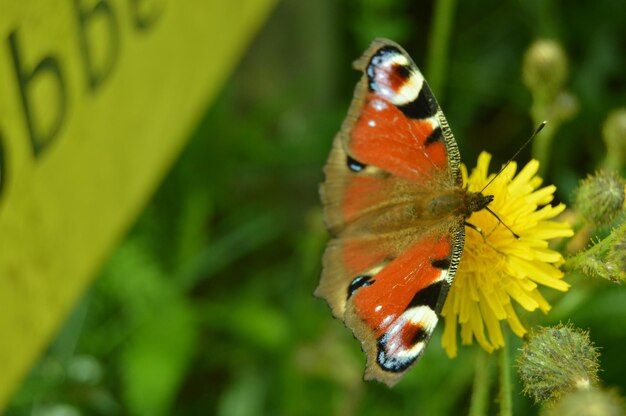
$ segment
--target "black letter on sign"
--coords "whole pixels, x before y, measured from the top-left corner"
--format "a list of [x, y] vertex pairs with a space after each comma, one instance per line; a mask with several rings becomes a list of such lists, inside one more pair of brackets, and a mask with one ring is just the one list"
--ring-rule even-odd
[[[108, 2], [104, 0], [99, 0], [90, 10], [86, 10], [81, 7], [81, 0], [74, 0], [78, 22], [78, 33], [79, 45], [84, 68], [87, 78], [87, 83], [88, 89], [92, 92], [96, 90], [111, 72], [116, 61], [119, 48], [119, 29], [116, 18]], [[101, 23], [106, 22], [108, 29], [108, 40], [106, 43], [101, 28]], [[88, 42], [88, 32], [91, 36], [93, 42]], [[97, 30], [94, 34], [94, 23]]]
[[147, 2], [143, 0], [130, 0], [130, 10], [133, 24], [137, 30], [144, 31], [150, 28], [159, 17], [163, 9], [163, 1], [149, 1]]
[[[32, 147], [33, 154], [37, 157], [53, 140], [57, 134], [65, 117], [67, 101], [64, 78], [58, 60], [50, 55], [46, 56], [31, 70], [26, 69], [20, 55], [20, 47], [16, 31], [10, 33], [8, 38], [21, 97]], [[34, 98], [29, 87], [45, 80], [56, 83], [57, 91], [56, 106], [47, 105], [53, 112], [56, 108], [56, 114], [51, 123], [44, 123], [41, 119], [37, 124], [32, 98]], [[47, 128], [42, 128], [41, 124], [48, 124]], [[43, 109], [40, 103], [38, 109]]]

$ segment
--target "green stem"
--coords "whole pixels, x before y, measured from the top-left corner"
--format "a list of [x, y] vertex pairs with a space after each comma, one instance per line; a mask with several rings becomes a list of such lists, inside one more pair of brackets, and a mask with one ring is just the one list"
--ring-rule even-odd
[[534, 103], [531, 109], [531, 114], [535, 127], [544, 121], [549, 121], [539, 135], [533, 140], [531, 153], [533, 158], [539, 161], [540, 165], [538, 175], [545, 176], [550, 160], [550, 155], [553, 139], [560, 123], [553, 117], [549, 117], [548, 110], [548, 106], [545, 98], [533, 97]]
[[613, 230], [609, 235], [586, 250], [568, 258], [561, 267], [564, 271], [576, 271], [591, 277], [600, 277], [611, 281], [615, 281], [623, 276], [623, 266], [607, 260], [607, 256], [612, 247], [614, 246], [626, 236], [626, 223], [622, 223], [619, 227]]
[[561, 266], [563, 270], [571, 271], [576, 270], [584, 272], [585, 264], [589, 262], [591, 258], [602, 259], [608, 250], [608, 242], [611, 236], [610, 235], [603, 240], [595, 244], [586, 250], [579, 253], [566, 259], [565, 263]]
[[623, 158], [622, 152], [619, 151], [619, 149], [614, 149], [608, 148], [606, 154], [605, 158], [601, 165], [602, 165], [604, 169], [609, 170], [620, 171], [624, 163]]
[[429, 85], [434, 92], [442, 99], [444, 95], [442, 89], [446, 78], [449, 43], [454, 17], [456, 5], [456, 0], [436, 0], [435, 4], [432, 28], [429, 37], [429, 42], [427, 58], [427, 69], [426, 73]]
[[507, 339], [506, 333], [504, 334], [505, 340], [505, 344], [500, 351], [499, 358], [499, 375], [500, 389], [499, 393], [500, 411], [500, 416], [512, 416], [512, 400], [511, 393], [512, 389], [511, 380], [511, 366], [506, 337]]
[[472, 393], [470, 405], [469, 416], [482, 416], [487, 415], [489, 394], [491, 382], [491, 375], [492, 363], [491, 356], [489, 355], [481, 349], [476, 349], [476, 367]]

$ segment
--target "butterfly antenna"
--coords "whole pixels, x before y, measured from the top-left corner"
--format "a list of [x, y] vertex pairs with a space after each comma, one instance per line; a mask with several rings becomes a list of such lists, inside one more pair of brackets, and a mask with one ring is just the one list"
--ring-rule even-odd
[[515, 239], [520, 240], [520, 236], [511, 229], [506, 223], [502, 221], [496, 213], [488, 207], [485, 207], [485, 209], [495, 217], [498, 221], [501, 224], [508, 230], [511, 232]]
[[545, 126], [547, 123], [546, 121], [542, 121], [529, 138], [517, 151], [508, 161], [498, 172], [482, 189], [480, 192], [481, 193], [498, 177], [519, 154], [523, 149], [529, 145], [529, 144], [538, 134]]
[[[480, 192], [481, 193], [503, 172], [506, 168], [519, 154], [537, 135], [545, 126], [547, 122], [543, 120], [535, 130], [531, 136], [527, 140], [517, 151], [489, 182], [484, 186]], [[501, 225], [502, 224], [518, 241], [521, 237], [511, 229], [507, 224], [502, 221], [496, 213], [487, 206], [484, 208], [495, 217]]]

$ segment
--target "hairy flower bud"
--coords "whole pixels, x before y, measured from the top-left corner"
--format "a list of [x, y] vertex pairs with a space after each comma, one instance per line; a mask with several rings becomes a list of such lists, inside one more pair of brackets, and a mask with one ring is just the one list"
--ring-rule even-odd
[[611, 223], [624, 208], [625, 192], [624, 180], [617, 174], [611, 171], [603, 171], [597, 173], [593, 176], [589, 176], [581, 182], [577, 190], [576, 195], [575, 207], [582, 216], [588, 221], [597, 225], [606, 225]]
[[543, 39], [534, 42], [525, 53], [523, 65], [523, 79], [526, 86], [534, 93], [548, 95], [553, 95], [561, 89], [564, 84], [567, 77], [568, 67], [567, 58], [563, 49], [556, 41], [552, 40]]
[[598, 382], [597, 374], [599, 366], [598, 360], [599, 354], [589, 339], [588, 334], [569, 325], [565, 326], [560, 325], [555, 327], [543, 327], [530, 333], [530, 340], [523, 345], [518, 361], [518, 371], [524, 386], [524, 392], [534, 398], [536, 402], [553, 401], [568, 392], [577, 389], [587, 389], [594, 385]]

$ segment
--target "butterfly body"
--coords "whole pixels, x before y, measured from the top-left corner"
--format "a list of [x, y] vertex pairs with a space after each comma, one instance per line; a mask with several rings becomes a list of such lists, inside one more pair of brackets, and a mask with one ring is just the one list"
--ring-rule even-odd
[[322, 276], [315, 294], [327, 300], [335, 316], [343, 320], [361, 342], [367, 357], [366, 379], [376, 379], [393, 386], [420, 356], [436, 325], [463, 250], [465, 221], [474, 212], [487, 207], [493, 196], [467, 192], [462, 186], [458, 148], [443, 114], [423, 77], [406, 52], [398, 45], [388, 40], [375, 40], [354, 66], [364, 72], [346, 118], [336, 137], [325, 170], [326, 180], [321, 189], [326, 224], [332, 236], [324, 255]]

